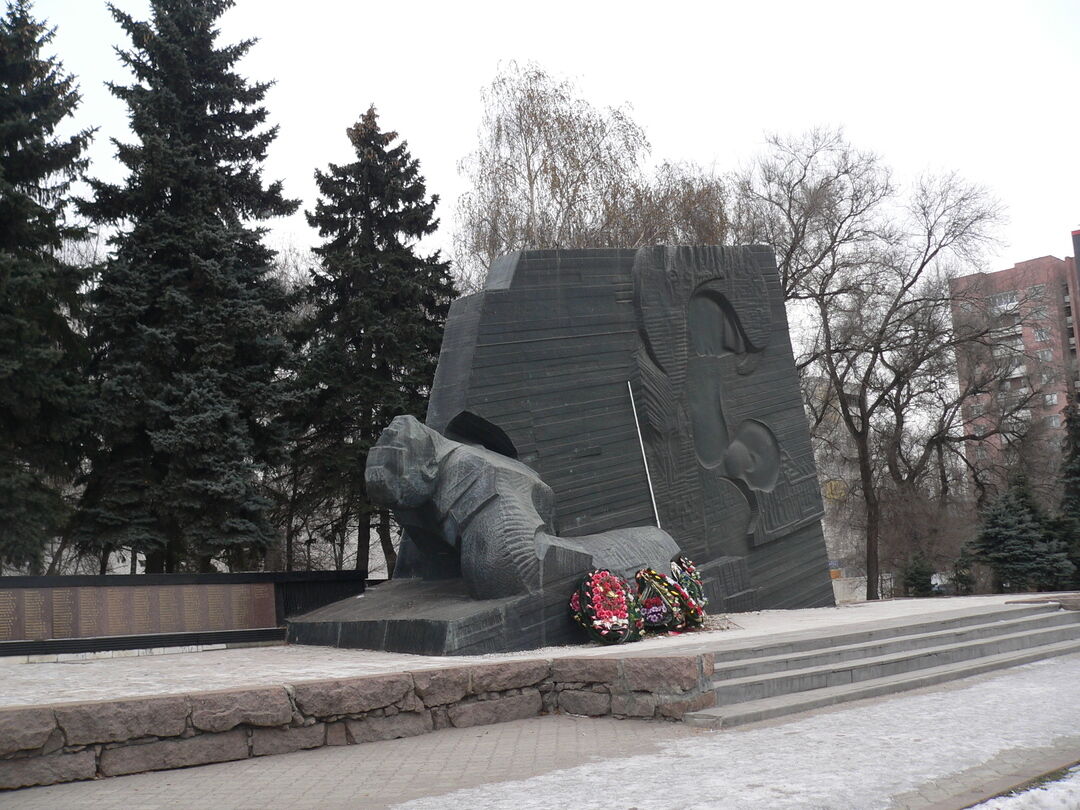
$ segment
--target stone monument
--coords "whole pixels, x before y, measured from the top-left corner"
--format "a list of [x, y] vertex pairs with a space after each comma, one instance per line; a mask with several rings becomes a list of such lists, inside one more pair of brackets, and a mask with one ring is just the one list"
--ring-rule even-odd
[[368, 478], [371, 497], [392, 505], [405, 532], [395, 578], [358, 600], [344, 600], [289, 623], [291, 641], [442, 654], [530, 648], [579, 638], [564, 604], [576, 580], [594, 565], [628, 573], [646, 565], [660, 568], [678, 550], [699, 564], [712, 612], [832, 605], [832, 591], [820, 521], [822, 508], [774, 258], [768, 247], [743, 247], [654, 247], [631, 250], [530, 251], [503, 256], [492, 265], [484, 291], [455, 301], [450, 313], [424, 426], [405, 417], [396, 420], [369, 456]]

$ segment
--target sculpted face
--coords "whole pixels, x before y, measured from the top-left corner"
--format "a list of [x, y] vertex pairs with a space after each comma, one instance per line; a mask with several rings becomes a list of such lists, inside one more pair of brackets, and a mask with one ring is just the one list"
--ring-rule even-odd
[[407, 508], [419, 507], [433, 496], [438, 463], [435, 445], [428, 429], [411, 416], [400, 416], [395, 418], [369, 452], [365, 474], [367, 494], [374, 503], [384, 506]]
[[725, 473], [730, 477], [740, 479], [752, 489], [762, 491], [771, 491], [777, 483], [780, 467], [780, 452], [778, 443], [772, 431], [763, 424], [754, 420], [746, 420], [740, 424], [733, 439], [727, 449], [724, 458]]

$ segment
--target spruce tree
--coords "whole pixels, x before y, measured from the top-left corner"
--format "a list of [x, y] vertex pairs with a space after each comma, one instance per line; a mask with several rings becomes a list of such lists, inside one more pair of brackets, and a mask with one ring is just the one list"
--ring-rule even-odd
[[991, 503], [984, 514], [980, 533], [972, 545], [972, 550], [975, 557], [989, 566], [994, 574], [995, 590], [1023, 591], [1033, 588], [1051, 590], [1065, 586], [1074, 571], [1073, 564], [1068, 560], [1064, 547], [1048, 532], [1045, 524], [1033, 509], [1033, 502], [1023, 480], [1019, 479], [1006, 492]]
[[972, 544], [972, 552], [977, 559], [990, 567], [994, 574], [995, 592], [1024, 590], [1037, 563], [1036, 544], [1043, 540], [1042, 527], [1017, 496], [1016, 491], [1011, 488], [990, 503], [983, 516], [981, 531]]
[[436, 254], [419, 255], [416, 242], [436, 230], [435, 195], [428, 199], [418, 163], [394, 131], [381, 132], [373, 106], [346, 132], [358, 160], [315, 172], [320, 197], [307, 219], [325, 241], [314, 250], [319, 260], [310, 289], [311, 329], [303, 388], [310, 392], [307, 451], [315, 461], [312, 485], [322, 498], [336, 504], [338, 542], [343, 544], [348, 528], [356, 525], [360, 537], [356, 568], [367, 569], [367, 540], [374, 515], [391, 574], [394, 567], [387, 512], [376, 513], [366, 497], [363, 478], [368, 450], [395, 415], [422, 413], [437, 361], [443, 327], [454, 292], [448, 264]]
[[81, 271], [59, 259], [62, 243], [84, 235], [66, 216], [70, 184], [81, 175], [86, 162], [82, 155], [90, 136], [90, 130], [59, 138], [55, 131], [75, 111], [80, 99], [73, 79], [56, 58], [43, 54], [54, 33], [32, 16], [30, 2], [15, 0], [0, 20], [0, 562], [18, 566], [40, 564], [43, 545], [61, 529], [67, 510], [60, 488], [70, 481], [80, 457], [80, 439], [85, 428], [86, 387], [82, 378], [85, 344], [74, 323], [80, 312]]
[[1062, 494], [1059, 513], [1053, 524], [1053, 533], [1057, 541], [1065, 547], [1075, 569], [1073, 587], [1080, 587], [1080, 408], [1073, 399], [1064, 411], [1063, 465], [1061, 470]]
[[116, 143], [118, 157], [130, 172], [124, 184], [93, 183], [94, 199], [85, 208], [98, 222], [118, 225], [107, 264], [92, 297], [92, 370], [97, 383], [96, 427], [101, 436], [79, 513], [79, 537], [102, 552], [103, 567], [111, 550], [123, 546], [146, 554], [146, 571], [208, 568], [213, 557], [223, 558], [234, 568], [246, 566], [274, 538], [259, 475], [282, 449], [274, 417], [278, 392], [274, 377], [286, 353], [281, 329], [288, 302], [282, 285], [270, 271], [273, 253], [262, 244], [257, 222], [294, 211], [297, 203], [284, 199], [280, 183], [263, 184], [261, 164], [276, 134], [261, 103], [269, 84], [248, 82], [235, 68], [254, 41], [218, 46], [216, 24], [232, 0], [151, 0], [152, 20], [140, 21], [112, 6], [112, 14], [131, 39], [133, 48], [119, 54], [136, 81], [109, 89], [128, 106], [134, 143]]

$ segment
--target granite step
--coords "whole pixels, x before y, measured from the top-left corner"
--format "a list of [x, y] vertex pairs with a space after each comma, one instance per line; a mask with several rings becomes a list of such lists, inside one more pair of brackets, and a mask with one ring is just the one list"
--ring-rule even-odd
[[714, 675], [716, 680], [735, 679], [786, 671], [805, 669], [823, 665], [884, 656], [891, 654], [964, 643], [970, 641], [1080, 623], [1080, 612], [1057, 610], [1025, 613], [1018, 618], [1008, 618], [976, 625], [955, 626], [923, 632], [913, 631], [911, 635], [897, 636], [838, 646], [831, 645], [803, 652], [765, 655], [740, 660], [734, 663], [724, 663], [718, 660]]
[[714, 688], [719, 706], [896, 675], [917, 670], [1073, 640], [1080, 641], [1080, 615], [1072, 613], [1073, 621], [1059, 626], [1016, 632], [963, 642], [830, 663], [806, 668], [738, 678], [714, 678]]
[[969, 660], [932, 666], [913, 671], [850, 683], [768, 697], [687, 713], [683, 721], [698, 727], [725, 728], [766, 720], [865, 698], [873, 698], [939, 684], [996, 670], [1030, 663], [1047, 658], [1080, 652], [1080, 637], [1020, 650], [999, 653]]
[[716, 663], [713, 684], [718, 706], [686, 715], [691, 724], [720, 727], [768, 719], [845, 701], [888, 694], [1057, 655], [1080, 651], [1080, 612], [1063, 610], [1054, 602], [951, 612], [920, 620], [901, 619], [851, 626], [835, 635], [812, 630], [786, 634], [763, 646], [725, 645], [715, 648]]
[[960, 610], [936, 615], [932, 618], [918, 619], [907, 617], [855, 625], [832, 633], [818, 629], [793, 632], [774, 637], [772, 641], [756, 646], [740, 642], [716, 645], [708, 651], [714, 653], [718, 665], [748, 659], [757, 659], [846, 646], [966, 627], [986, 625], [1041, 614], [1058, 614], [1062, 609], [1055, 603], [1043, 603]]

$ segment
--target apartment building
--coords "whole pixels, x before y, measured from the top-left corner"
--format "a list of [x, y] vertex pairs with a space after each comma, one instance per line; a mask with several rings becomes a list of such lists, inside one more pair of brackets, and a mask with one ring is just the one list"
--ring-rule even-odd
[[[1077, 332], [1074, 315], [1080, 289], [1075, 257], [1045, 256], [1018, 263], [1009, 269], [960, 277], [952, 281], [953, 317], [958, 326], [961, 319], [979, 319], [994, 326], [984, 347], [976, 347], [958, 357], [958, 377], [962, 390], [983, 376], [994, 380], [988, 385], [975, 385], [983, 391], [968, 398], [963, 413], [967, 433], [986, 436], [967, 444], [968, 461], [980, 464], [1008, 459], [1012, 442], [1021, 435], [1041, 436], [1045, 447], [1060, 446], [1063, 419], [1062, 412], [1071, 394], [1080, 395], [1080, 367], [1077, 362]], [[1080, 255], [1080, 229], [1072, 233], [1074, 255]]]

